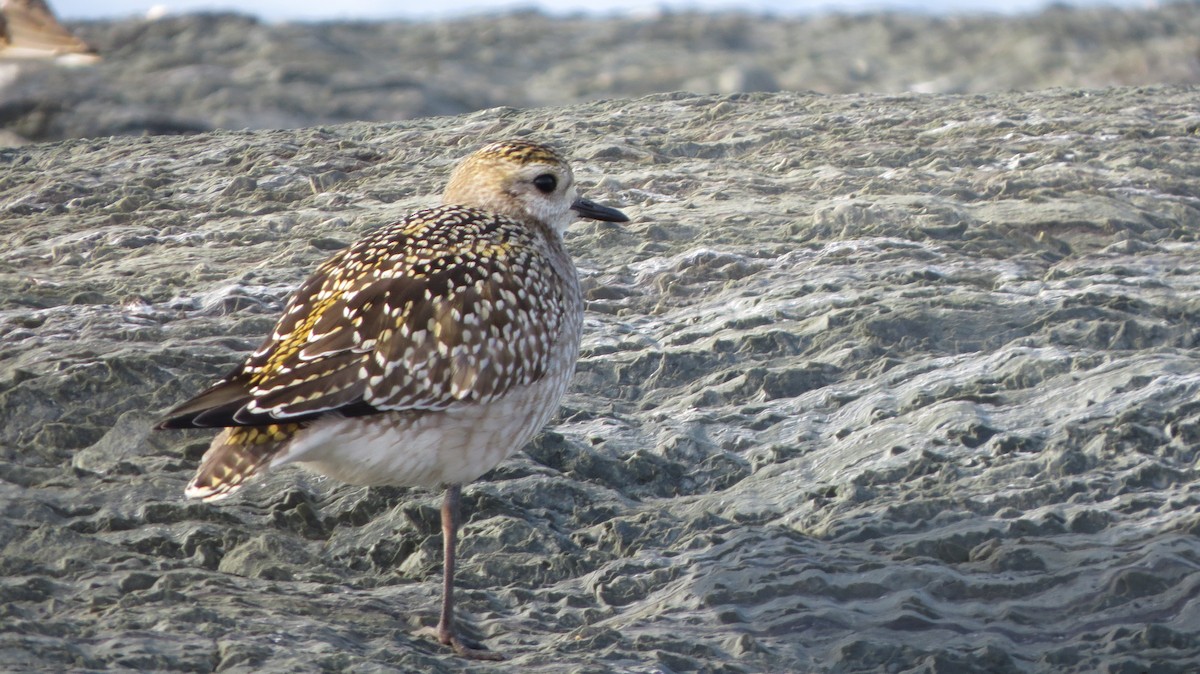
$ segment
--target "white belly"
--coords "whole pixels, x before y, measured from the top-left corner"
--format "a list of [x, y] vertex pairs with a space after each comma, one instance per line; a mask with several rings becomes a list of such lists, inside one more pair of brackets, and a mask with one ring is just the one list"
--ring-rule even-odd
[[363, 485], [438, 486], [467, 483], [475, 479], [524, 446], [554, 414], [574, 368], [525, 387], [514, 389], [497, 401], [437, 412], [392, 412], [353, 418], [331, 416], [320, 419], [304, 430], [271, 463], [271, 468], [290, 463], [297, 463], [305, 468], [347, 483]]

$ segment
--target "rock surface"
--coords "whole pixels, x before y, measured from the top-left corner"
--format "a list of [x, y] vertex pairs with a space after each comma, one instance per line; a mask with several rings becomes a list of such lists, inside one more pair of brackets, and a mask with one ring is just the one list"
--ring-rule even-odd
[[237, 15], [180, 16], [154, 21], [132, 20], [75, 24], [71, 27], [105, 56], [96, 67], [64, 70], [49, 64], [0, 65], [0, 132], [1, 143], [95, 136], [188, 133], [215, 129], [289, 128], [358, 121], [386, 121], [462, 113], [499, 106], [546, 106], [680, 90], [717, 93], [782, 90], [830, 93], [958, 93], [1157, 84], [1200, 84], [1200, 2], [1194, 0], [1138, 10], [1053, 8], [1033, 15], [932, 17], [900, 14], [826, 15], [789, 19], [730, 14], [667, 13], [631, 18], [554, 18], [532, 13], [477, 17], [438, 23], [393, 22], [268, 24]]
[[[529, 111], [506, 109], [388, 124], [75, 141], [0, 150], [0, 655], [8, 671], [707, 672], [1191, 672], [1200, 658], [1200, 175], [1200, 117], [1193, 88], [1123, 89], [985, 95], [666, 95]], [[524, 452], [466, 489], [459, 600], [472, 635], [511, 658], [498, 666], [464, 663], [416, 632], [435, 621], [440, 578], [436, 492], [348, 487], [286, 468], [218, 505], [185, 501], [181, 495], [210, 434], [151, 432], [154, 416], [231, 368], [268, 331], [287, 294], [323, 258], [379, 223], [433, 202], [454, 161], [485, 140], [524, 133], [566, 149], [591, 197], [626, 209], [632, 224], [578, 223], [569, 237], [590, 299], [582, 361], [559, 420]]]

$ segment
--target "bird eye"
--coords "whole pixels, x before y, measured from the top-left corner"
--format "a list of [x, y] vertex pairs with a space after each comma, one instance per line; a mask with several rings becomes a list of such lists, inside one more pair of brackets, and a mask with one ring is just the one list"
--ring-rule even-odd
[[533, 183], [536, 188], [543, 193], [550, 194], [556, 189], [558, 181], [554, 175], [547, 173], [539, 175], [533, 179]]

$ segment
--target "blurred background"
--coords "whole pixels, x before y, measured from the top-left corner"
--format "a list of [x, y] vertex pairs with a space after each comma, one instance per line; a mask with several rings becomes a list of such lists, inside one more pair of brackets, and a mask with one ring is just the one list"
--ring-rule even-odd
[[[273, 21], [444, 18], [484, 12], [496, 13], [521, 9], [563, 14], [580, 13], [595, 15], [623, 13], [649, 13], [661, 11], [733, 11], [797, 15], [836, 11], [847, 12], [865, 12], [887, 10], [933, 13], [973, 11], [977, 12], [1018, 13], [1041, 9], [1050, 4], [1047, 0], [823, 0], [453, 0], [434, 4], [420, 0], [297, 0], [261, 0], [248, 4], [229, 1], [197, 0], [174, 0], [166, 3], [149, 0], [110, 0], [101, 4], [90, 0], [57, 0], [54, 5], [60, 16], [66, 19], [110, 18], [159, 12], [183, 13], [203, 11], [238, 11]], [[1157, 3], [1146, 0], [1068, 0], [1053, 3], [1059, 5], [1151, 6]]]
[[532, 107], [679, 90], [724, 93], [787, 90], [823, 92], [946, 93], [1190, 83], [1200, 82], [1200, 0], [1060, 3], [941, 0], [922, 2], [816, 2], [691, 0], [687, 2], [565, 0], [513, 3], [500, 0], [431, 3], [373, 0], [231, 3], [178, 0], [172, 2], [57, 0], [51, 4], [66, 28], [93, 47], [102, 58], [92, 65], [69, 67], [55, 59], [0, 59], [0, 145], [122, 134], [196, 133], [214, 129], [287, 128], [355, 121], [386, 121], [462, 113], [497, 106]]

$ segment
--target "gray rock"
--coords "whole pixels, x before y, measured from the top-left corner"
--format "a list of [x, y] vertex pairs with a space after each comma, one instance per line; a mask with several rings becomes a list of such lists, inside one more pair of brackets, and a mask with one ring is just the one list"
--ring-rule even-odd
[[289, 469], [268, 476], [221, 505], [186, 502], [181, 495], [210, 434], [146, 432], [150, 418], [230, 369], [269, 330], [285, 296], [334, 248], [407, 211], [434, 203], [453, 161], [486, 139], [529, 134], [567, 150], [589, 195], [633, 216], [626, 227], [579, 223], [570, 236], [590, 301], [581, 366], [558, 422], [522, 453], [467, 489], [459, 604], [473, 635], [511, 658], [487, 671], [665, 672], [914, 671], [997, 672], [1189, 671], [1200, 656], [1195, 560], [1200, 559], [1200, 358], [1200, 204], [1195, 178], [1195, 92], [1183, 87], [972, 95], [664, 95], [521, 112], [507, 109], [407, 122], [167, 137], [76, 140], [0, 151], [0, 583], [5, 667], [15, 670], [477, 671], [415, 632], [435, 620], [439, 595], [437, 493], [349, 487]]
[[686, 12], [611, 18], [551, 17], [532, 12], [477, 16], [444, 22], [263, 23], [249, 17], [230, 14], [186, 15], [151, 21], [136, 19], [71, 24], [71, 29], [99, 49], [105, 60], [91, 68], [63, 69], [47, 64], [0, 65], [0, 132], [0, 144], [115, 135], [186, 134], [215, 129], [295, 128], [358, 121], [391, 121], [501, 107], [557, 106], [602, 98], [629, 97], [678, 90], [718, 93], [785, 90], [830, 93], [966, 93], [1070, 87], [1200, 83], [1200, 68], [1194, 36], [1200, 33], [1200, 4], [1193, 2], [1147, 3], [1144, 9], [1054, 7], [1039, 13], [1006, 17], [982, 14], [942, 18], [906, 13], [829, 14], [798, 18]]

